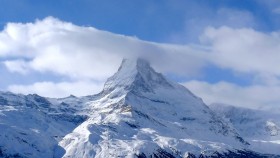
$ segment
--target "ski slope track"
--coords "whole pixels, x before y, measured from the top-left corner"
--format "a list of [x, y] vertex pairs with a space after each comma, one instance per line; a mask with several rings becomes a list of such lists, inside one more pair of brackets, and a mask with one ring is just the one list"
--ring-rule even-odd
[[[234, 116], [228, 114], [227, 108], [221, 111], [214, 105], [210, 108], [198, 97], [181, 85], [170, 81], [150, 67], [149, 63], [142, 59], [124, 59], [118, 71], [105, 82], [104, 89], [99, 94], [82, 97], [71, 96], [57, 99], [41, 97], [35, 94], [31, 95], [14, 94], [9, 92], [0, 92], [0, 157], [47, 158], [113, 158], [117, 157], [140, 158], [150, 157], [155, 158], [189, 158], [210, 157], [214, 158], [237, 157], [280, 157], [280, 144], [277, 140], [280, 132], [279, 123], [280, 119], [275, 115], [274, 119], [264, 118], [260, 121], [263, 126], [258, 126], [258, 120], [244, 123], [238, 123], [238, 113]], [[252, 120], [260, 116], [270, 116], [261, 114], [252, 116]], [[252, 135], [259, 131], [264, 133]], [[270, 147], [273, 142], [273, 149]], [[250, 113], [246, 117], [251, 117]]]

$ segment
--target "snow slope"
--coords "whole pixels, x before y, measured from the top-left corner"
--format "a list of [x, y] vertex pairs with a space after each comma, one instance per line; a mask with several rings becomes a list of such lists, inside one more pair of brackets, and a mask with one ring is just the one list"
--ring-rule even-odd
[[[8, 93], [0, 92], [0, 157], [26, 157], [30, 158], [47, 157], [54, 157], [55, 150], [59, 150], [60, 148], [57, 144], [66, 134], [70, 132], [79, 124], [85, 120], [85, 116], [77, 115], [73, 113], [62, 113], [62, 111], [59, 111], [59, 106], [55, 106], [53, 109], [51, 102], [44, 98], [37, 95], [16, 95], [12, 93], [6, 92]], [[61, 109], [64, 106], [60, 106]]]
[[240, 135], [247, 140], [251, 144], [250, 149], [264, 153], [276, 154], [280, 155], [280, 113], [274, 113], [270, 111], [264, 111], [252, 109], [248, 109], [229, 105], [221, 104], [213, 104], [209, 107], [215, 111], [215, 112], [226, 120], [239, 131]]

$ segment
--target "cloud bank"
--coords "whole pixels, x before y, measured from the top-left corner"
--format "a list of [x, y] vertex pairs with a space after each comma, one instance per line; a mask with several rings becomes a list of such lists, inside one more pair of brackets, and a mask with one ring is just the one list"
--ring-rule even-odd
[[280, 50], [280, 32], [264, 33], [258, 32], [252, 29], [234, 29], [227, 27], [222, 27], [218, 29], [212, 28], [211, 27], [206, 29], [204, 34], [201, 36], [201, 40], [206, 44], [210, 45], [212, 54], [210, 60], [214, 63], [220, 67], [224, 68], [228, 68], [239, 72], [250, 73], [265, 74], [269, 74], [279, 76], [280, 74], [280, 69], [277, 67], [280, 66], [279, 60], [280, 56], [279, 50]]
[[222, 69], [228, 70], [238, 74], [252, 76], [251, 83], [248, 85], [242, 86], [237, 83], [231, 83], [227, 81], [222, 81], [212, 84], [206, 82], [208, 81], [199, 81], [195, 80], [184, 83], [183, 84], [205, 100], [206, 103], [210, 104], [215, 102], [219, 102], [254, 108], [280, 108], [280, 68], [279, 70], [280, 64], [279, 60], [280, 58], [280, 32], [273, 32], [267, 33], [259, 32], [251, 28], [234, 29], [229, 27], [224, 26], [219, 28], [208, 27], [200, 38], [203, 45], [207, 45], [209, 49], [208, 53], [211, 54], [207, 60], [214, 65]]
[[[73, 94], [77, 96], [97, 93], [101, 90], [105, 80], [116, 71], [123, 57], [135, 57], [140, 56], [148, 59], [156, 70], [168, 74], [174, 74], [185, 79], [183, 82], [185, 86], [190, 88], [196, 94], [204, 99], [206, 103], [221, 102], [243, 106], [257, 107], [266, 105], [273, 106], [280, 106], [280, 99], [276, 96], [280, 96], [280, 61], [280, 48], [279, 44], [280, 40], [280, 32], [274, 32], [263, 33], [250, 28], [234, 28], [226, 26], [218, 27], [208, 27], [204, 29], [204, 33], [200, 37], [200, 42], [194, 45], [185, 45], [163, 44], [143, 41], [134, 37], [119, 35], [104, 31], [98, 30], [92, 27], [79, 26], [51, 17], [42, 20], [38, 20], [33, 23], [8, 23], [4, 29], [0, 33], [0, 55], [1, 63], [12, 73], [17, 73], [28, 78], [29, 74], [35, 73], [60, 75], [62, 79], [57, 81], [49, 80], [38, 82], [31, 84], [18, 84], [8, 85], [5, 89], [19, 93], [37, 93], [41, 95], [52, 97], [61, 97]], [[220, 81], [216, 83], [209, 83], [207, 80], [201, 81], [201, 71], [211, 65], [224, 70], [239, 74], [252, 76], [250, 85], [241, 86], [237, 83], [232, 83], [228, 81]], [[221, 12], [227, 12], [227, 10], [221, 10]]]
[[[68, 22], [64, 22], [52, 17], [49, 17], [42, 20], [38, 20], [33, 23], [11, 23], [7, 24], [4, 30], [0, 34], [0, 57], [3, 63], [10, 72], [23, 74], [27, 78], [29, 73], [50, 73], [60, 75], [69, 79], [68, 84], [60, 83], [48, 83], [53, 81], [47, 81], [40, 83], [34, 83], [34, 85], [10, 85], [7, 89], [15, 92], [26, 93], [36, 93], [53, 97], [58, 96], [63, 96], [67, 93], [60, 93], [69, 90], [69, 93], [80, 95], [86, 94], [79, 91], [72, 91], [71, 84], [81, 83], [85, 81], [98, 86], [94, 87], [99, 87], [111, 75], [117, 70], [122, 58], [141, 57], [149, 59], [152, 64], [160, 71], [168, 73], [176, 73], [182, 75], [191, 75], [197, 73], [203, 64], [203, 52], [199, 50], [194, 50], [189, 46], [179, 46], [146, 42], [133, 37], [119, 35], [89, 27], [77, 26]], [[46, 83], [50, 84], [49, 88], [58, 89], [56, 93], [50, 93], [40, 89], [47, 89]], [[95, 90], [89, 90], [88, 93], [98, 92], [101, 88]]]
[[249, 86], [241, 86], [231, 83], [223, 81], [213, 84], [208, 83], [203, 81], [194, 81], [190, 81], [182, 84], [187, 87], [194, 93], [202, 98], [207, 104], [218, 103], [224, 103], [226, 104], [259, 109], [271, 110], [271, 109], [280, 111], [280, 107], [279, 105], [280, 101], [279, 97], [280, 93], [280, 85], [273, 86], [265, 85], [259, 85], [257, 84]]

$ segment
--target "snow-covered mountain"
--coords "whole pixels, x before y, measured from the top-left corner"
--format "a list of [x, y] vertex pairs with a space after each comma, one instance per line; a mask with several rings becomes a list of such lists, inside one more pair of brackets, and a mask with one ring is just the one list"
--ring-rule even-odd
[[[0, 93], [0, 157], [29, 157], [33, 158], [40, 157], [44, 158], [59, 157], [75, 158], [138, 157], [208, 157], [272, 157], [272, 155], [266, 155], [253, 151], [251, 145], [252, 140], [241, 129], [242, 125], [235, 124], [225, 115], [225, 111], [216, 111], [220, 114], [214, 112], [199, 98], [194, 95], [187, 89], [179, 84], [169, 81], [162, 75], [154, 71], [146, 61], [141, 59], [123, 61], [117, 72], [105, 82], [103, 91], [96, 95], [81, 97], [70, 96], [66, 98], [54, 99], [41, 97], [37, 95], [16, 95], [12, 93]], [[266, 128], [274, 136], [278, 131], [278, 124], [270, 120]], [[259, 128], [253, 125], [254, 128]]]
[[240, 135], [244, 138], [251, 144], [250, 146], [252, 150], [256, 150], [263, 153], [267, 153], [280, 154], [280, 113], [274, 113], [270, 111], [257, 110], [253, 109], [248, 109], [229, 105], [221, 104], [213, 104], [209, 106], [212, 109], [232, 126], [239, 131]]
[[59, 105], [52, 104], [50, 100], [36, 95], [17, 95], [7, 92], [8, 93], [1, 92], [0, 95], [0, 157], [54, 157], [55, 150], [59, 149], [58, 143], [66, 134], [70, 132], [79, 124], [85, 120], [88, 117], [84, 115], [79, 115], [75, 109], [68, 106], [63, 102]]

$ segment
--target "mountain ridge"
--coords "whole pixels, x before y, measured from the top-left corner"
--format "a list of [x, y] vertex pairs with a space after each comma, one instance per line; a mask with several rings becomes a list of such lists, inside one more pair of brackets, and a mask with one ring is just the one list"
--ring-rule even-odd
[[[234, 106], [230, 105], [220, 104], [217, 103], [209, 105], [211, 109], [226, 120], [236, 128], [245, 139], [249, 141], [252, 146], [260, 151], [264, 153], [268, 150], [274, 154], [279, 154], [280, 140], [280, 117], [278, 113], [271, 112], [260, 110], [244, 108]], [[267, 147], [261, 144], [268, 144]]]
[[[197, 97], [182, 86], [168, 81], [160, 74], [155, 72], [145, 61], [137, 59], [138, 60], [124, 60], [116, 73], [106, 81], [102, 94], [99, 99], [91, 103], [91, 108], [94, 112], [91, 119], [83, 123], [82, 129], [76, 128], [75, 134], [67, 135], [61, 143], [61, 147], [71, 147], [66, 149], [66, 157], [75, 154], [79, 148], [79, 155], [82, 150], [85, 156], [105, 157], [106, 150], [104, 150], [104, 139], [94, 134], [95, 130], [91, 130], [92, 127], [96, 128], [103, 133], [109, 132], [111, 136], [117, 137], [115, 139], [111, 138], [112, 143], [123, 144], [123, 146], [119, 145], [117, 149], [125, 151], [131, 144], [120, 140], [124, 139], [129, 140], [136, 145], [134, 149], [126, 152], [125, 154], [140, 154], [143, 146], [137, 145], [146, 142], [146, 146], [151, 146], [152, 151], [148, 151], [151, 155], [158, 150], [166, 151], [171, 149], [162, 144], [167, 139], [180, 142], [180, 146], [192, 146], [192, 144], [184, 142], [194, 140], [183, 140], [183, 137], [174, 136], [174, 129], [182, 131], [176, 131], [187, 137], [204, 138], [201, 140], [206, 140], [210, 141], [208, 137], [201, 134], [194, 134], [196, 130], [212, 131], [209, 134], [217, 140], [222, 136], [225, 140], [233, 142], [237, 144], [248, 145], [238, 134], [235, 130], [225, 124]], [[81, 146], [86, 143], [95, 146], [98, 150], [87, 148], [84, 151]], [[93, 134], [97, 142], [85, 141]], [[72, 143], [68, 141], [74, 137], [80, 137], [80, 140]], [[119, 137], [130, 131], [131, 135], [120, 138]], [[159, 142], [151, 141], [151, 137], [159, 138]], [[147, 129], [158, 134], [147, 134]], [[124, 130], [117, 127], [122, 123]], [[105, 124], [107, 128], [101, 128], [100, 126]], [[171, 134], [164, 133], [163, 130], [171, 132]], [[187, 126], [190, 122], [194, 128]], [[178, 151], [176, 144], [173, 149]], [[90, 136], [82, 134], [88, 132]], [[184, 156], [188, 152], [182, 152]], [[90, 155], [90, 153], [95, 153], [95, 155]], [[119, 156], [124, 155], [115, 153]], [[83, 130], [89, 127], [91, 129]], [[148, 156], [147, 153], [143, 153]]]
[[[83, 158], [92, 157], [100, 158], [111, 157], [241, 157], [245, 155], [249, 157], [273, 157], [273, 155], [266, 155], [252, 150], [250, 143], [242, 135], [236, 125], [230, 122], [223, 116], [211, 109], [198, 97], [181, 85], [168, 80], [161, 74], [153, 70], [150, 66], [148, 62], [143, 59], [124, 59], [121, 65], [116, 73], [105, 82], [103, 91], [96, 95], [81, 97], [70, 96], [65, 98], [46, 98], [36, 95], [16, 95], [12, 93], [0, 93], [0, 132], [0, 136], [6, 141], [0, 145], [0, 157], [11, 157], [15, 156], [24, 157], [85, 157]], [[28, 118], [30, 125], [27, 129], [22, 121], [18, 123], [14, 118], [22, 120]], [[46, 147], [53, 150], [47, 150], [40, 143], [39, 139], [44, 139]], [[6, 132], [2, 132], [5, 128], [10, 129]], [[34, 140], [31, 144], [28, 140]], [[40, 138], [41, 134], [46, 136]], [[15, 129], [13, 126], [20, 127]], [[16, 147], [11, 148], [12, 144]], [[24, 149], [28, 149], [26, 153]]]

